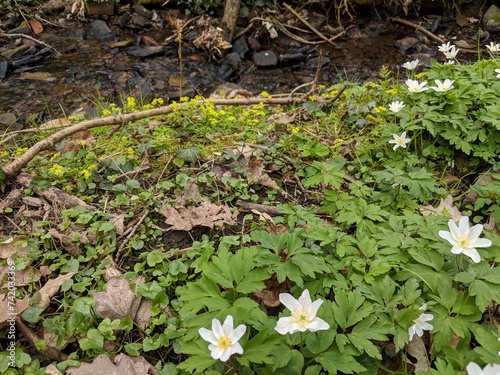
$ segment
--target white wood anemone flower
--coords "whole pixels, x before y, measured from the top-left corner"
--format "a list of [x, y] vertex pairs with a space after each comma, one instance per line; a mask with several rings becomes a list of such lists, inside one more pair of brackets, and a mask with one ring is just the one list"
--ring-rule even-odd
[[389, 108], [392, 112], [397, 113], [403, 108], [405, 107], [405, 104], [401, 101], [395, 101], [389, 104]]
[[[419, 337], [423, 337], [424, 330], [433, 330], [433, 325], [426, 323], [434, 318], [433, 314], [428, 314], [422, 313], [417, 319], [413, 320], [414, 324], [409, 329], [409, 341], [413, 341], [412, 340], [415, 334]], [[424, 312], [426, 308], [426, 304], [424, 304], [418, 309]]]
[[429, 89], [430, 88], [424, 86], [428, 83], [425, 81], [421, 83], [420, 84], [417, 80], [413, 80], [409, 79], [405, 81], [405, 83], [408, 87], [408, 91], [413, 92], [421, 92]]
[[478, 365], [474, 362], [470, 362], [466, 367], [466, 368], [468, 375], [496, 375], [500, 374], [500, 365], [496, 364], [490, 364], [486, 365], [483, 369]]
[[415, 59], [415, 60], [407, 62], [403, 64], [402, 63], [402, 68], [403, 67], [408, 70], [415, 70], [420, 62], [419, 59]]
[[389, 140], [389, 143], [394, 144], [393, 150], [395, 150], [399, 147], [406, 148], [406, 144], [410, 142], [411, 140], [410, 138], [406, 138], [406, 132], [403, 132], [400, 136], [396, 134], [393, 134], [393, 138], [395, 139]]
[[485, 47], [491, 52], [499, 52], [500, 50], [500, 44], [498, 43], [490, 42], [490, 44]]
[[430, 87], [434, 90], [438, 92], [445, 92], [453, 88], [454, 88], [453, 83], [456, 81], [448, 79], [447, 80], [446, 78], [444, 82], [440, 82], [442, 81], [436, 79], [435, 82], [437, 86], [438, 87]]
[[278, 320], [275, 330], [279, 333], [283, 335], [290, 333], [310, 331], [313, 332], [320, 330], [326, 330], [330, 328], [329, 324], [320, 318], [316, 316], [317, 312], [323, 301], [321, 300], [312, 301], [309, 292], [306, 288], [298, 300], [288, 293], [283, 293], [279, 295], [279, 300], [285, 307], [291, 311], [291, 316], [287, 317], [283, 317]]
[[455, 48], [455, 45], [454, 45], [449, 42], [445, 43], [442, 44], [442, 45], [438, 47], [438, 51], [445, 53], [451, 52], [449, 51], [454, 48]]
[[476, 248], [481, 248], [490, 247], [492, 243], [491, 239], [479, 238], [483, 229], [483, 225], [477, 224], [471, 228], [469, 226], [469, 218], [465, 216], [460, 219], [458, 227], [456, 224], [451, 218], [448, 223], [450, 231], [439, 231], [438, 233], [440, 237], [448, 241], [453, 246], [451, 250], [452, 254], [463, 254], [471, 258], [474, 263], [478, 263], [481, 261], [481, 257]]
[[443, 52], [446, 58], [449, 59], [455, 59], [457, 55], [460, 50], [458, 49], [454, 46], [452, 46], [452, 47], [449, 51], [445, 52]]
[[242, 324], [233, 329], [233, 317], [228, 314], [222, 326], [218, 319], [212, 319], [212, 329], [200, 328], [198, 331], [201, 337], [206, 341], [210, 343], [208, 347], [211, 352], [212, 358], [221, 360], [222, 362], [226, 362], [234, 353], [243, 354], [243, 348], [238, 342], [245, 333], [246, 331], [246, 326]]

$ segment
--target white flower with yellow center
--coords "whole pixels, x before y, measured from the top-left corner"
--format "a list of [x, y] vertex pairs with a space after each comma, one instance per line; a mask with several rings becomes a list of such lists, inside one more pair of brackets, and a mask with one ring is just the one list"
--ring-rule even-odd
[[403, 132], [400, 136], [396, 134], [393, 134], [393, 138], [395, 139], [389, 140], [389, 143], [394, 144], [393, 150], [395, 150], [399, 147], [406, 148], [406, 144], [410, 142], [412, 140], [408, 138], [406, 138], [406, 132]]
[[229, 314], [221, 327], [220, 320], [214, 319], [212, 321], [212, 329], [200, 328], [198, 331], [201, 337], [206, 341], [210, 343], [208, 347], [211, 352], [212, 358], [220, 360], [224, 362], [228, 360], [230, 356], [237, 353], [242, 355], [243, 351], [243, 348], [238, 342], [244, 334], [246, 330], [246, 325], [240, 325], [235, 329], [233, 329], [233, 317]]
[[429, 88], [424, 86], [428, 83], [425, 81], [421, 83], [420, 84], [417, 80], [413, 80], [409, 79], [405, 81], [405, 83], [408, 87], [408, 90], [411, 92], [421, 92], [427, 90]]
[[434, 90], [438, 92], [445, 92], [455, 87], [453, 86], [454, 80], [446, 79], [444, 82], [440, 82], [442, 81], [436, 79], [435, 82], [437, 86], [438, 87], [430, 87]]
[[449, 50], [450, 51], [443, 52], [446, 58], [449, 59], [455, 59], [459, 51], [460, 50], [455, 47], [456, 46], [452, 46]]
[[298, 300], [288, 293], [283, 293], [279, 295], [279, 300], [285, 307], [291, 311], [291, 316], [287, 317], [283, 317], [278, 320], [275, 330], [279, 333], [283, 335], [290, 333], [310, 331], [313, 332], [320, 330], [326, 330], [330, 328], [329, 324], [315, 315], [323, 302], [322, 300], [311, 301], [309, 292], [306, 288]]
[[490, 364], [486, 365], [482, 370], [475, 362], [470, 362], [467, 366], [466, 368], [468, 375], [499, 375], [500, 373], [500, 365], [496, 364]]
[[479, 237], [483, 229], [483, 225], [477, 224], [471, 228], [469, 226], [469, 218], [464, 216], [460, 219], [458, 227], [453, 220], [449, 220], [448, 224], [450, 231], [439, 231], [439, 236], [449, 242], [453, 245], [451, 252], [454, 254], [463, 254], [471, 258], [474, 263], [478, 263], [482, 260], [476, 248], [483, 248], [491, 246], [492, 242], [491, 240]]
[[419, 61], [419, 59], [415, 59], [415, 60], [407, 62], [403, 64], [402, 63], [402, 68], [403, 67], [408, 70], [415, 70], [417, 68]]
[[[411, 342], [415, 334], [419, 337], [423, 337], [423, 331], [426, 330], [432, 330], [434, 326], [426, 322], [433, 320], [432, 319], [435, 317], [431, 314], [427, 314], [423, 313], [416, 319], [412, 321], [416, 323], [410, 327], [409, 330], [409, 339]], [[426, 304], [424, 304], [418, 309], [424, 312], [426, 308]]]
[[489, 42], [491, 43], [488, 45], [486, 45], [486, 48], [491, 52], [499, 52], [500, 50], [500, 44], [498, 43]]
[[451, 49], [455, 48], [455, 46], [449, 42], [445, 43], [442, 44], [442, 45], [438, 47], [438, 51], [445, 53], [449, 53], [451, 50]]
[[395, 101], [389, 104], [389, 108], [392, 112], [396, 113], [400, 111], [405, 105], [402, 101]]

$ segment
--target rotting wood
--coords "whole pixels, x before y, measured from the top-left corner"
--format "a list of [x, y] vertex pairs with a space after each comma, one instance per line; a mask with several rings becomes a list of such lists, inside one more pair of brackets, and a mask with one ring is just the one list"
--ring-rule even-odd
[[[175, 109], [183, 108], [187, 103], [175, 103], [157, 108], [143, 111], [126, 114], [120, 113], [114, 115], [82, 122], [76, 124], [65, 128], [36, 143], [23, 154], [4, 166], [3, 171], [8, 178], [12, 178], [19, 174], [28, 163], [41, 152], [52, 149], [58, 143], [67, 137], [81, 131], [88, 130], [99, 127], [119, 124], [123, 126], [127, 123], [141, 119], [162, 115], [170, 113]], [[266, 104], [264, 105], [286, 105], [306, 103], [309, 99], [309, 95], [305, 94], [297, 97], [273, 98], [247, 98], [225, 99], [210, 99], [210, 104], [225, 106]], [[325, 99], [318, 97], [315, 103], [324, 104], [329, 104], [335, 101], [341, 95], [338, 95], [334, 98], [325, 100]], [[208, 101], [205, 99], [200, 99], [197, 104], [202, 104]]]
[[252, 210], [256, 210], [271, 215], [279, 215], [279, 212], [277, 207], [254, 203], [251, 202], [238, 200], [236, 203], [239, 208], [240, 211], [251, 212]]

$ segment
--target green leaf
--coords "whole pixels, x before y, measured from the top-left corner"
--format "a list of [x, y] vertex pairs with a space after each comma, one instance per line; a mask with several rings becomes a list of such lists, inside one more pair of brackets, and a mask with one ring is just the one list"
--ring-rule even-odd
[[469, 294], [476, 297], [476, 304], [479, 309], [483, 311], [485, 310], [491, 301], [500, 301], [500, 285], [491, 283], [486, 281], [479, 280], [475, 280], [470, 283], [469, 288]]
[[186, 360], [177, 365], [177, 369], [185, 370], [191, 372], [201, 372], [208, 368], [218, 361], [211, 357], [207, 342], [203, 340], [198, 340], [191, 342], [181, 342], [181, 352], [191, 356]]
[[339, 326], [344, 330], [360, 321], [371, 313], [373, 306], [371, 303], [365, 303], [365, 298], [362, 296], [360, 291], [357, 289], [351, 292], [337, 291], [334, 302], [332, 302], [332, 307], [335, 319]]
[[195, 282], [191, 282], [182, 287], [178, 288], [177, 294], [180, 300], [185, 302], [180, 310], [196, 314], [201, 310], [206, 308], [215, 311], [224, 309], [230, 307], [230, 302], [223, 298], [217, 284], [206, 276], [204, 274], [200, 279]]
[[104, 337], [97, 329], [91, 328], [87, 332], [85, 337], [78, 340], [81, 349], [85, 351], [91, 349], [96, 350], [103, 351]]
[[320, 363], [328, 374], [337, 374], [337, 372], [341, 372], [347, 374], [355, 374], [366, 370], [366, 368], [359, 363], [353, 356], [345, 353], [341, 353], [336, 350], [330, 350], [317, 357], [315, 360], [318, 363]]
[[277, 345], [283, 340], [278, 333], [274, 333], [269, 334], [267, 330], [263, 330], [256, 335], [244, 345], [244, 354], [236, 360], [244, 366], [250, 366], [250, 362], [255, 363], [260, 363], [273, 364], [272, 352], [276, 349]]
[[327, 330], [325, 331], [320, 331], [313, 333], [309, 333], [306, 337], [305, 343], [307, 348], [311, 353], [316, 354], [322, 353], [328, 349], [334, 341], [334, 338], [336, 333], [332, 330]]
[[179, 158], [183, 159], [183, 160], [191, 163], [195, 163], [196, 162], [197, 156], [200, 152], [201, 151], [198, 147], [194, 146], [188, 148], [182, 149], [179, 152]]

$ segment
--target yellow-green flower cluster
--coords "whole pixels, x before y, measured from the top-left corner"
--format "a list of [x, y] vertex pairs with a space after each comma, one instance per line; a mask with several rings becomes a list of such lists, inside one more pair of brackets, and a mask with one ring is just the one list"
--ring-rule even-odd
[[139, 111], [138, 107], [137, 109], [137, 104], [135, 99], [136, 98], [128, 96], [130, 97], [127, 97], [127, 102], [123, 105], [124, 112], [130, 113]]
[[104, 116], [108, 116], [117, 114], [119, 111], [120, 110], [116, 104], [112, 103], [109, 106], [109, 108], [103, 108], [102, 111], [102, 115]]
[[55, 163], [57, 164], [52, 165], [48, 170], [49, 173], [55, 175], [60, 175], [63, 173], [64, 169], [62, 165]]
[[377, 106], [379, 107], [375, 107], [374, 110], [377, 114], [384, 113], [388, 110], [386, 108], [382, 106]]

